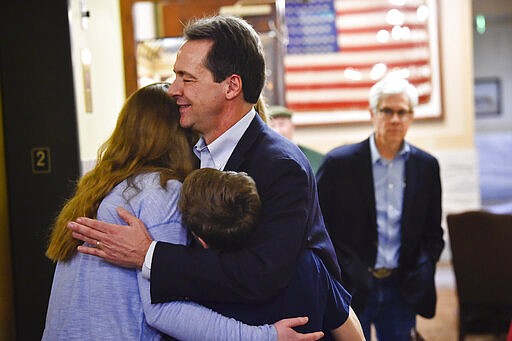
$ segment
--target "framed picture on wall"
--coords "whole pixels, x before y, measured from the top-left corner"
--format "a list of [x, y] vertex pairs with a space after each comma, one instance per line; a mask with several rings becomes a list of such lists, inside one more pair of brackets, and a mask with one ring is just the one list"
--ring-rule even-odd
[[492, 115], [499, 115], [501, 112], [501, 82], [499, 78], [475, 78], [474, 98], [475, 112], [477, 117], [487, 116]]
[[441, 73], [439, 61], [438, 22], [438, 0], [420, 0], [409, 2], [382, 0], [363, 1], [355, 0], [320, 0], [313, 2], [286, 2], [286, 21], [288, 37], [284, 69], [286, 105], [295, 112], [293, 119], [297, 125], [325, 125], [370, 122], [368, 106], [368, 92], [372, 85], [384, 77], [392, 75], [408, 79], [418, 90], [420, 98], [415, 113], [416, 119], [442, 119], [442, 104]]

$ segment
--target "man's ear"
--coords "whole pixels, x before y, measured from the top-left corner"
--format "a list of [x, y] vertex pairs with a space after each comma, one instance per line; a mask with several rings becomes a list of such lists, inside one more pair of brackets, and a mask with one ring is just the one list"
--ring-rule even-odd
[[226, 94], [227, 99], [232, 99], [238, 96], [242, 91], [242, 80], [240, 76], [236, 74], [232, 74], [234, 75], [229, 76], [226, 80], [227, 89]]
[[368, 109], [370, 114], [370, 119], [371, 117], [372, 121], [375, 115], [374, 109], [372, 108], [370, 108]]

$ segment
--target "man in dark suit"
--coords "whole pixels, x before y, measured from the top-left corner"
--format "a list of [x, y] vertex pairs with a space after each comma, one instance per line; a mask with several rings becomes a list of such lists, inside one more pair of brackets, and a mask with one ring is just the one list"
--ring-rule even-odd
[[285, 288], [294, 272], [297, 260], [305, 249], [314, 250], [334, 278], [340, 278], [340, 271], [332, 243], [327, 233], [320, 210], [315, 179], [307, 159], [294, 144], [275, 132], [262, 121], [254, 109], [263, 87], [265, 66], [261, 44], [255, 30], [243, 20], [229, 17], [213, 17], [198, 20], [184, 28], [185, 42], [179, 50], [174, 67], [176, 78], [169, 89], [169, 94], [175, 98], [180, 109], [182, 127], [191, 128], [202, 135], [194, 149], [201, 161], [201, 168], [207, 167], [246, 172], [255, 180], [262, 202], [260, 221], [247, 246], [235, 253], [188, 247], [153, 241], [140, 221], [122, 213], [130, 227], [111, 225], [89, 219], [77, 219], [78, 223], [69, 223], [75, 237], [98, 247], [94, 248], [79, 247], [79, 251], [101, 257], [118, 265], [142, 267], [143, 274], [151, 280], [152, 303], [179, 299], [203, 301], [240, 302], [250, 303], [267, 300]]
[[395, 78], [385, 78], [373, 86], [369, 95], [371, 119], [374, 125], [374, 133], [367, 139], [359, 143], [338, 147], [327, 154], [317, 174], [320, 204], [327, 228], [335, 247], [339, 263], [343, 270], [342, 282], [353, 296], [353, 307], [360, 319], [366, 338], [370, 340], [370, 325], [374, 324], [379, 340], [409, 340], [416, 325], [416, 313], [431, 319], [435, 313], [436, 297], [434, 282], [435, 265], [439, 258], [444, 245], [441, 223], [441, 188], [438, 162], [434, 157], [406, 142], [404, 138], [413, 118], [413, 113], [418, 101], [418, 91], [405, 79]]

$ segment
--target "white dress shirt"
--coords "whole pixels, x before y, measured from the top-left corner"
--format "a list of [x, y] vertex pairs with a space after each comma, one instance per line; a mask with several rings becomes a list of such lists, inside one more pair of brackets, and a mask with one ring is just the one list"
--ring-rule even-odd
[[378, 236], [378, 247], [375, 268], [389, 268], [393, 269], [398, 267], [398, 261], [401, 242], [401, 224], [403, 197], [406, 184], [405, 179], [405, 165], [410, 149], [409, 145], [404, 141], [402, 147], [395, 157], [391, 160], [387, 160], [381, 157], [375, 142], [375, 135], [370, 136], [370, 147], [372, 159], [372, 166], [375, 195]]

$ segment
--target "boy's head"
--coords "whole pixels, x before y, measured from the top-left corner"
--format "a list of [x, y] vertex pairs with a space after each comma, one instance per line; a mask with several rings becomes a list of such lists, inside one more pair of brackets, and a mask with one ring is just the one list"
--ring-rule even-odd
[[179, 208], [182, 214], [182, 221], [185, 227], [194, 234], [204, 246], [229, 251], [235, 251], [243, 246], [256, 225], [261, 204], [254, 180], [245, 173], [225, 172], [210, 168], [204, 168], [193, 171], [184, 181], [179, 202]]

